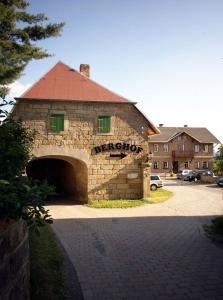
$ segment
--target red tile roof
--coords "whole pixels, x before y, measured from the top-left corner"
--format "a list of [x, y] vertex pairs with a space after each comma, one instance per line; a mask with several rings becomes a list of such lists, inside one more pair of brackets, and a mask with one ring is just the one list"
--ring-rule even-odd
[[38, 81], [27, 91], [23, 95], [17, 99], [53, 100], [66, 101], [68, 100], [85, 101], [110, 102], [125, 103], [130, 101], [112, 92], [93, 81], [78, 72], [70, 67], [61, 62], [59, 62], [51, 69]]

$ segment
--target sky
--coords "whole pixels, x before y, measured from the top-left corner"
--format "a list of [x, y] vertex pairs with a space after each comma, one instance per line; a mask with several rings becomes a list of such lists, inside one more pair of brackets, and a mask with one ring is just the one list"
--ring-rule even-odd
[[157, 126], [161, 123], [165, 126], [182, 126], [186, 124], [192, 127], [206, 127], [223, 143], [223, 107], [222, 103], [223, 95], [223, 0], [78, 0], [43, 0], [30, 0], [29, 13], [45, 13], [49, 18], [49, 22], [66, 22], [65, 27], [60, 37], [38, 42], [39, 46], [55, 55], [49, 58], [37, 61], [31, 61], [18, 81], [11, 85], [11, 96], [19, 96], [53, 66], [59, 60], [78, 70], [81, 63], [90, 64], [91, 72], [91, 79], [132, 101], [136, 102], [139, 109]]

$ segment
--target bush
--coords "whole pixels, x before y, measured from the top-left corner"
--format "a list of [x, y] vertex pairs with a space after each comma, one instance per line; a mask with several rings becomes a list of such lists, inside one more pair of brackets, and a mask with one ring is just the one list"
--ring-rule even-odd
[[3, 122], [3, 125], [0, 126], [0, 220], [18, 219], [22, 218], [27, 221], [28, 225], [36, 228], [47, 223], [52, 223], [52, 219], [48, 211], [43, 206], [47, 196], [55, 194], [54, 192], [54, 188], [48, 185], [47, 182], [41, 182], [30, 180], [26, 177], [22, 175], [31, 157], [31, 150], [35, 133], [29, 130], [23, 126], [21, 121], [14, 120], [10, 118]]
[[0, 180], [0, 219], [17, 219], [21, 218], [27, 221], [27, 224], [34, 227], [43, 225], [46, 223], [52, 223], [52, 219], [50, 215], [49, 216], [49, 211], [44, 208], [44, 203], [48, 195], [54, 194], [54, 188], [49, 186], [46, 182], [41, 183], [37, 181], [32, 181], [25, 177], [19, 177], [14, 179], [10, 182], [5, 180]]

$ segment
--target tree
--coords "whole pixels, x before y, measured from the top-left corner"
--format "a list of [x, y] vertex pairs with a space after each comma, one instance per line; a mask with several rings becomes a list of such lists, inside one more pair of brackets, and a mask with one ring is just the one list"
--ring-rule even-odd
[[32, 145], [34, 138], [34, 132], [29, 130], [22, 126], [22, 121], [16, 121], [11, 118], [7, 118], [3, 123], [0, 129], [0, 179], [6, 180], [10, 180], [16, 177], [21, 176], [24, 171], [24, 169], [31, 157], [30, 153]]
[[218, 149], [216, 156], [214, 160], [214, 171], [219, 174], [223, 174], [223, 144], [221, 144]]
[[37, 41], [52, 37], [58, 37], [65, 23], [45, 23], [48, 19], [47, 16], [41, 13], [34, 15], [30, 14], [26, 11], [30, 4], [29, 1], [21, 0], [0, 0], [0, 62], [0, 115], [4, 115], [8, 112], [4, 111], [4, 106], [9, 103], [5, 100], [8, 92], [7, 85], [11, 83], [20, 76], [29, 62], [33, 59], [40, 59], [48, 57], [50, 55], [47, 51], [42, 49], [35, 44]]
[[44, 202], [48, 195], [54, 195], [54, 188], [50, 186], [45, 182], [41, 182], [30, 180], [26, 176], [22, 176], [26, 166], [31, 157], [30, 152], [33, 142], [35, 133], [29, 130], [23, 126], [21, 121], [16, 121], [8, 117], [0, 127], [0, 220], [15, 219], [22, 218], [27, 221], [28, 225], [32, 225], [35, 229], [39, 226], [52, 222], [51, 216], [48, 214], [48, 210], [44, 209]]

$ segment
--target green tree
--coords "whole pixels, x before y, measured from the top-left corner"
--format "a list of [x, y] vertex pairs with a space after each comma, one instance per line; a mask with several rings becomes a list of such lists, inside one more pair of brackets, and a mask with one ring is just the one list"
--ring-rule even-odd
[[34, 132], [27, 129], [23, 126], [21, 121], [16, 121], [11, 118], [7, 118], [0, 127], [0, 179], [6, 180], [10, 180], [16, 177], [21, 176], [24, 171], [26, 165], [31, 158], [30, 152], [33, 142], [34, 136]]
[[10, 118], [7, 118], [0, 127], [0, 220], [11, 219], [17, 219], [22, 218], [27, 221], [28, 225], [32, 226], [36, 228], [47, 223], [51, 223], [52, 221], [51, 217], [48, 212], [44, 207], [44, 203], [48, 195], [54, 195], [54, 188], [49, 186], [46, 182], [41, 182], [30, 180], [26, 176], [22, 176], [26, 166], [32, 155], [30, 155], [35, 133], [24, 127], [21, 121], [17, 121]]
[[29, 62], [33, 59], [41, 59], [50, 56], [50, 54], [36, 45], [36, 42], [47, 38], [59, 36], [64, 24], [65, 23], [48, 23], [47, 20], [48, 20], [47, 16], [41, 13], [34, 15], [28, 13], [27, 10], [30, 4], [30, 1], [18, 0], [0, 0], [0, 79], [0, 115], [4, 115], [7, 113], [4, 107], [7, 103], [6, 98], [8, 91], [7, 85], [11, 83], [20, 76]]
[[214, 171], [219, 174], [223, 174], [223, 144], [221, 144], [218, 149], [216, 156], [214, 160]]

